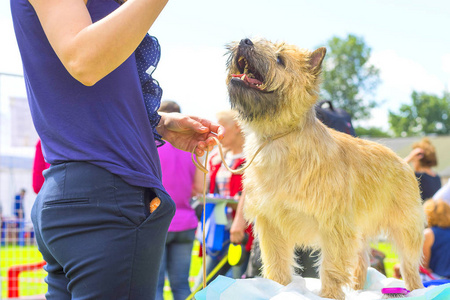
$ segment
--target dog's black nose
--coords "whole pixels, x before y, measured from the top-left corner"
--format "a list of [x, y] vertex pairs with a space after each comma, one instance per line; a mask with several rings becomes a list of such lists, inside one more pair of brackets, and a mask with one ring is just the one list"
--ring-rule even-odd
[[250, 39], [246, 38], [247, 39], [242, 39], [240, 42], [240, 46], [252, 46], [254, 45], [252, 41]]

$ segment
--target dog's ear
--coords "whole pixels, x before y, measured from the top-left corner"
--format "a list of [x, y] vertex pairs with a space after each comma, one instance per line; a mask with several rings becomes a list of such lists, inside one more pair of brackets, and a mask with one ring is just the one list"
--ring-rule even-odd
[[320, 47], [311, 54], [309, 61], [310, 67], [312, 72], [316, 74], [320, 72], [322, 63], [326, 53], [326, 48], [324, 47]]

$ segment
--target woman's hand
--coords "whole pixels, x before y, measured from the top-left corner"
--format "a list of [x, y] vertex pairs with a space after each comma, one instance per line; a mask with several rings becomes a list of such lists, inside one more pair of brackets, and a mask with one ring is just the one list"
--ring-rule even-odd
[[175, 147], [181, 150], [191, 152], [195, 149], [195, 154], [203, 157], [205, 150], [211, 151], [216, 143], [216, 141], [212, 138], [216, 138], [220, 141], [223, 137], [224, 133], [224, 128], [220, 125], [199, 117], [189, 116], [177, 113], [164, 113], [160, 112], [161, 120], [156, 129], [163, 138]]
[[423, 158], [424, 152], [424, 150], [420, 148], [414, 148], [406, 158], [404, 159], [407, 163], [418, 160], [422, 158]]
[[243, 218], [238, 218], [233, 220], [232, 225], [230, 229], [230, 242], [234, 244], [241, 244], [243, 241], [245, 237], [245, 231], [247, 227], [247, 224]]

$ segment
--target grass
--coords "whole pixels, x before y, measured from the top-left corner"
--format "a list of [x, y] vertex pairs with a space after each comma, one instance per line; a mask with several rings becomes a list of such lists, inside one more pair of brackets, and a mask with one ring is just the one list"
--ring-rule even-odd
[[[6, 298], [7, 294], [7, 270], [11, 265], [15, 265], [33, 263], [42, 261], [42, 257], [36, 246], [9, 246], [5, 247], [0, 247], [0, 267], [2, 280], [1, 281], [2, 286], [1, 289], [2, 293], [1, 298]], [[41, 270], [42, 271], [28, 272], [22, 272], [19, 278], [20, 282], [20, 296], [27, 296], [45, 294], [46, 290], [46, 285], [43, 280], [46, 275], [45, 271]], [[381, 243], [372, 244], [373, 247], [383, 252], [386, 256], [384, 263], [387, 275], [387, 277], [392, 277], [393, 271], [393, 266], [398, 262], [398, 258], [391, 245], [387, 243], [379, 242]], [[193, 249], [193, 254], [191, 262], [190, 277], [193, 278], [199, 273], [201, 266], [201, 258], [197, 256], [199, 247], [198, 243], [196, 242]], [[164, 295], [164, 300], [172, 300], [173, 298], [169, 288], [167, 280]], [[191, 279], [190, 283], [192, 287], [194, 283]]]
[[[2, 293], [0, 299], [7, 299], [8, 281], [8, 269], [12, 266], [32, 263], [36, 263], [42, 261], [42, 256], [36, 246], [22, 246], [9, 245], [0, 247], [0, 263], [1, 289]], [[38, 271], [32, 271], [22, 272], [19, 277], [20, 296], [28, 296], [45, 294], [47, 288], [44, 279], [47, 273], [43, 270]], [[197, 256], [199, 247], [198, 243], [195, 243], [193, 250], [193, 254], [191, 262], [190, 277], [193, 278], [197, 275], [201, 267], [201, 258]], [[167, 288], [165, 289], [164, 296], [165, 300], [172, 300], [173, 298], [170, 291], [168, 282], [166, 281]], [[191, 287], [193, 286], [194, 282], [193, 280], [190, 281]]]
[[384, 260], [384, 264], [387, 278], [388, 277], [393, 277], [393, 268], [395, 264], [399, 263], [399, 261], [398, 256], [394, 250], [393, 246], [391, 244], [383, 242], [378, 242], [380, 243], [372, 244], [371, 246], [376, 249], [384, 253], [386, 256]]

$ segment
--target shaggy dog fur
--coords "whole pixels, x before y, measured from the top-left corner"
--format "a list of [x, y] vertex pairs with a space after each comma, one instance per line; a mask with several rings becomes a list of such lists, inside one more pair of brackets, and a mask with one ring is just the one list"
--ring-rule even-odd
[[290, 283], [293, 272], [293, 248], [297, 246], [321, 249], [321, 261], [320, 274], [322, 285], [321, 296], [334, 299], [344, 299], [343, 285], [356, 289], [363, 289], [369, 262], [369, 240], [384, 232], [396, 246], [401, 260], [401, 270], [408, 289], [412, 290], [423, 287], [418, 271], [421, 256], [425, 221], [417, 181], [412, 170], [405, 162], [389, 149], [376, 143], [352, 137], [328, 128], [316, 119], [314, 107], [318, 97], [320, 71], [326, 48], [320, 48], [313, 52], [283, 43], [272, 43], [263, 39], [253, 40], [245, 39], [229, 45], [228, 75], [227, 84], [232, 107], [237, 110], [246, 136], [245, 153], [248, 159], [252, 158], [262, 143], [269, 141], [245, 172], [244, 184], [246, 196], [244, 210], [246, 219], [254, 224], [255, 231], [260, 240], [264, 276], [284, 285]]

